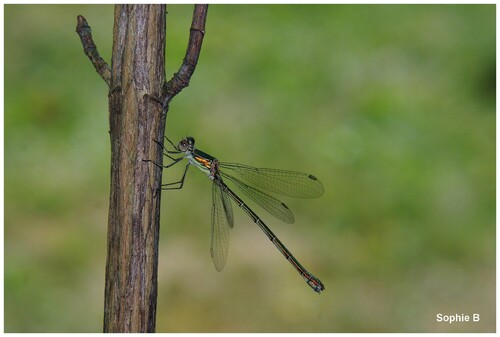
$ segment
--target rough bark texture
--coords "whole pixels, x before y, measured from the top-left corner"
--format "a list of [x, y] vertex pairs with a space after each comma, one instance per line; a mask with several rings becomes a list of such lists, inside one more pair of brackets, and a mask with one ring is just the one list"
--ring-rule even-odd
[[111, 82], [109, 98], [111, 153], [111, 187], [108, 232], [108, 254], [106, 266], [104, 324], [104, 332], [154, 332], [156, 311], [160, 194], [155, 191], [161, 178], [161, 170], [144, 162], [143, 159], [152, 159], [161, 164], [161, 151], [152, 139], [163, 139], [165, 124], [165, 112], [162, 107], [154, 98], [160, 97], [165, 79], [165, 43], [166, 7], [159, 5], [115, 5], [114, 38], [111, 72]]
[[[179, 70], [167, 84], [165, 80], [165, 47], [166, 5], [115, 5], [115, 12], [112, 63], [111, 67], [102, 59], [92, 38], [91, 29], [84, 17], [78, 15], [76, 31], [80, 37], [84, 50], [98, 73], [109, 86], [109, 112], [111, 147], [111, 186], [108, 228], [108, 243], [105, 286], [104, 332], [154, 332], [156, 312], [160, 198], [162, 151], [154, 140], [161, 141], [164, 137], [167, 109], [172, 98], [188, 85], [197, 63], [203, 39], [208, 5], [195, 5], [189, 40], [185, 58]], [[158, 165], [151, 165], [143, 160], [153, 161]]]

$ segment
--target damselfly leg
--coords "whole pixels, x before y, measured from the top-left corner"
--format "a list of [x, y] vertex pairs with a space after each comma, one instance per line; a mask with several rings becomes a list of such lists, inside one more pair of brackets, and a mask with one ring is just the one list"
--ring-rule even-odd
[[[158, 141], [153, 139], [153, 140], [162, 150], [163, 155], [172, 160], [172, 163], [165, 165], [161, 165], [153, 161], [148, 159], [144, 159], [143, 162], [148, 162], [152, 163], [156, 166], [161, 169], [166, 168], [170, 168], [184, 159], [184, 156], [177, 158], [170, 156], [170, 154], [178, 154], [182, 153], [177, 146], [173, 144], [169, 138], [165, 136], [168, 142], [172, 145], [175, 150], [168, 150], [163, 144]], [[158, 190], [182, 189], [185, 177], [187, 173], [189, 167], [189, 163], [187, 163], [181, 180], [174, 182], [162, 184]]]

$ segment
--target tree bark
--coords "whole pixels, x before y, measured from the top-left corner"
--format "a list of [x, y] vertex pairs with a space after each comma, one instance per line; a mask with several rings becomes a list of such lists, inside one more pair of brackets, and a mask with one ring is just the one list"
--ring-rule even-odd
[[[109, 85], [109, 114], [111, 149], [111, 183], [108, 225], [108, 240], [105, 285], [104, 332], [154, 332], [156, 320], [158, 254], [160, 214], [160, 189], [162, 178], [162, 149], [153, 140], [163, 141], [166, 118], [169, 104], [173, 97], [188, 85], [197, 63], [203, 39], [208, 5], [195, 5], [188, 46], [182, 66], [168, 83], [165, 79], [165, 55], [166, 5], [115, 5], [112, 62], [111, 67], [101, 58], [93, 41], [90, 27], [83, 16], [77, 16], [77, 30], [85, 52], [102, 78]], [[143, 160], [154, 161], [158, 165], [151, 165]]]
[[104, 332], [155, 332], [160, 202], [161, 194], [156, 192], [157, 182], [161, 180], [161, 170], [144, 163], [143, 159], [153, 159], [160, 164], [162, 160], [161, 151], [152, 139], [163, 139], [165, 127], [165, 112], [161, 105], [152, 98], [160, 97], [165, 79], [165, 45], [166, 5], [116, 5], [115, 10], [114, 37], [111, 72], [111, 81], [109, 99], [111, 151], [111, 187], [108, 226], [108, 253], [106, 267], [104, 325]]

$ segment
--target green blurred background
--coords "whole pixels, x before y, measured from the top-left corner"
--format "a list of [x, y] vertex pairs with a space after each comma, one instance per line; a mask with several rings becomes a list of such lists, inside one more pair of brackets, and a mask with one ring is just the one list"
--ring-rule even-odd
[[[196, 137], [198, 147], [225, 161], [305, 171], [320, 177], [326, 189], [323, 197], [313, 200], [285, 200], [295, 214], [296, 224], [284, 224], [258, 209], [267, 223], [305, 266], [323, 281], [327, 290], [319, 296], [310, 289], [245, 214], [236, 208], [228, 262], [222, 274], [215, 271], [209, 255], [211, 182], [201, 173], [191, 169], [183, 190], [163, 193], [162, 204], [157, 332], [404, 332], [495, 331], [495, 98], [496, 92], [495, 5], [210, 5], [201, 58], [190, 85], [171, 103], [166, 132], [175, 141], [188, 134]], [[87, 17], [102, 57], [111, 60], [113, 5], [6, 5], [5, 12], [5, 330], [9, 332], [98, 332], [102, 330], [110, 160], [106, 87], [83, 52], [75, 27], [78, 13]], [[168, 6], [167, 39], [167, 78], [171, 77], [183, 60], [193, 6], [172, 5]], [[437, 314], [480, 314], [481, 322], [453, 324], [435, 322]], [[173, 181], [183, 168], [166, 172], [163, 179]]]

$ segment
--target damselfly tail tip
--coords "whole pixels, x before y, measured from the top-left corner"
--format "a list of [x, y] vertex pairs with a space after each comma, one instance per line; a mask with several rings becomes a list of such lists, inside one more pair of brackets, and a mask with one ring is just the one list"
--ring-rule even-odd
[[323, 285], [324, 284], [314, 285], [309, 284], [312, 288], [313, 290], [319, 294], [325, 289]]
[[325, 288], [322, 282], [318, 279], [312, 275], [310, 273], [309, 277], [306, 277], [305, 275], [306, 282], [314, 291], [318, 293], [318, 294], [322, 292]]

